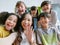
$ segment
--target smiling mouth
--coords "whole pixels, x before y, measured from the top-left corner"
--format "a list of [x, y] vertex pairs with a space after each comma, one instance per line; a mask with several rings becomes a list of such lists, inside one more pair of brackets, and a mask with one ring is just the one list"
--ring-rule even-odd
[[12, 27], [11, 25], [7, 24], [7, 26]]

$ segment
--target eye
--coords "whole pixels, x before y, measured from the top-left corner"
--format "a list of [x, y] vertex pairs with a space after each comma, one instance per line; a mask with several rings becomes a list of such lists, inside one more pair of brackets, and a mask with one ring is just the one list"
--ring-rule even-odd
[[30, 19], [27, 20], [30, 21]]
[[12, 21], [15, 23], [18, 21], [16, 20]]
[[8, 20], [13, 20], [10, 18], [8, 18]]

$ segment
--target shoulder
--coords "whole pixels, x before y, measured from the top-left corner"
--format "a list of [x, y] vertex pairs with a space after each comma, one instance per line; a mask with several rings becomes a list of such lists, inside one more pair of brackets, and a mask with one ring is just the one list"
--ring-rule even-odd
[[57, 29], [54, 27], [50, 27], [50, 29], [51, 31], [56, 33]]
[[3, 31], [4, 33], [4, 26], [2, 25], [0, 25], [0, 31]]
[[50, 11], [56, 13], [56, 11], [54, 10], [52, 10]]
[[[3, 45], [11, 45], [15, 39], [17, 34], [15, 31], [15, 33], [11, 33], [8, 37], [2, 38], [0, 38], [0, 44]], [[7, 44], [7, 42], [8, 42], [8, 43]]]
[[0, 25], [0, 28], [4, 28], [4, 26], [2, 25]]
[[57, 15], [57, 12], [55, 10], [51, 10], [51, 14]]

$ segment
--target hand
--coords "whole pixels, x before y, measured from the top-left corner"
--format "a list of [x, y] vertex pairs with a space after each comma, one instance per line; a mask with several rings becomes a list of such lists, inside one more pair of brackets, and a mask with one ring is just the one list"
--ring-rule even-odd
[[32, 38], [33, 30], [31, 28], [27, 28], [29, 29], [24, 31], [26, 32], [24, 32], [26, 36], [27, 40], [28, 38], [29, 43], [32, 43], [33, 42]]

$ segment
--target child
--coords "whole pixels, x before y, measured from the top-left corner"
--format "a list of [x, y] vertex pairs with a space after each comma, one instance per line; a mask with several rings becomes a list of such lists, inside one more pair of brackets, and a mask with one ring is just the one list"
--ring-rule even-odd
[[19, 17], [21, 17], [23, 13], [24, 14], [26, 11], [26, 6], [24, 2], [20, 1], [19, 0], [16, 4], [15, 11], [15, 13], [19, 15]]
[[37, 41], [36, 39], [38, 45], [57, 45], [58, 40], [56, 31], [58, 30], [55, 30], [55, 28], [49, 26], [49, 24], [50, 18], [49, 20], [50, 16], [51, 15], [47, 15], [49, 14], [45, 12], [43, 13], [42, 13], [38, 16], [38, 20], [40, 23], [41, 27], [38, 28], [38, 30], [36, 30], [36, 37]]
[[[12, 44], [14, 45], [18, 45], [16, 44], [21, 45], [36, 45], [35, 40], [35, 39], [32, 28], [32, 16], [28, 13], [27, 13], [23, 14], [23, 16], [21, 18], [21, 22], [20, 20], [21, 24], [20, 22], [21, 26], [20, 24], [21, 28], [20, 31], [22, 31], [21, 34], [21, 36], [19, 34], [18, 37], [15, 39], [19, 39], [18, 40], [19, 41], [15, 40], [16, 41]], [[19, 38], [19, 36], [20, 37], [20, 41]], [[19, 32], [18, 31], [18, 33], [19, 33]], [[22, 39], [21, 37], [22, 36]]]
[[14, 30], [18, 30], [19, 28], [19, 17], [13, 13], [7, 13], [6, 15], [2, 16], [1, 21], [2, 19], [2, 24], [0, 26], [0, 38], [3, 38], [9, 36], [12, 32]]
[[32, 6], [31, 9], [30, 13], [31, 13], [33, 20], [33, 26], [34, 30], [37, 30], [37, 21], [38, 11], [36, 6]]
[[46, 12], [51, 15], [50, 27], [51, 26], [55, 26], [57, 22], [57, 16], [56, 12], [52, 10], [52, 6], [50, 1], [43, 1], [41, 4], [42, 12]]

